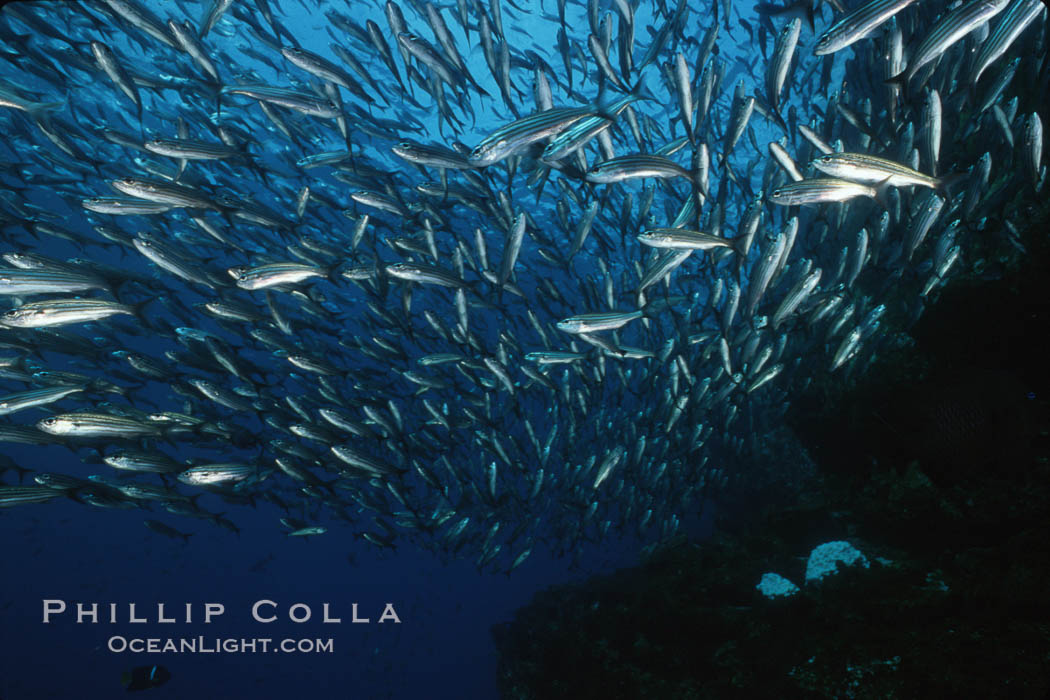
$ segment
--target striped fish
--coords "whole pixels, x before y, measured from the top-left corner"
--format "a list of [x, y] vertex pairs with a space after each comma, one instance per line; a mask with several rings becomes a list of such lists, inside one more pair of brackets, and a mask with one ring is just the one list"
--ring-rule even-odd
[[1037, 112], [1033, 112], [1026, 118], [1024, 136], [1022, 146], [1022, 159], [1029, 182], [1035, 190], [1039, 187], [1043, 142], [1043, 127], [1041, 119]]
[[899, 12], [915, 2], [917, 0], [873, 0], [858, 7], [842, 16], [820, 36], [814, 46], [813, 54], [820, 56], [837, 52], [870, 35], [880, 26]]
[[639, 241], [648, 246], [658, 248], [698, 250], [708, 250], [716, 248], [733, 248], [733, 242], [720, 236], [693, 230], [668, 228], [657, 228], [648, 230], [638, 236]]
[[258, 85], [252, 86], [224, 87], [221, 92], [249, 97], [263, 103], [273, 104], [300, 112], [307, 115], [323, 118], [336, 118], [342, 116], [342, 112], [331, 99], [317, 97], [313, 95], [298, 92], [284, 88]]
[[136, 178], [121, 178], [110, 183], [114, 189], [124, 194], [160, 204], [164, 204], [173, 207], [180, 207], [216, 210], [220, 208], [197, 190], [192, 188], [168, 183]]
[[83, 208], [93, 212], [114, 215], [148, 215], [162, 213], [175, 208], [172, 204], [136, 199], [117, 197], [93, 197], [80, 200]]
[[777, 205], [790, 206], [846, 201], [859, 197], [877, 198], [879, 194], [876, 188], [862, 183], [832, 178], [814, 178], [788, 183], [772, 191], [769, 196], [769, 200]]
[[523, 117], [500, 128], [481, 141], [471, 152], [468, 159], [474, 167], [485, 167], [501, 161], [538, 141], [557, 135], [581, 119], [598, 115], [598, 111], [590, 107], [576, 107], [572, 108], [555, 108]]
[[38, 328], [103, 320], [114, 315], [136, 315], [135, 308], [116, 302], [97, 299], [57, 299], [28, 303], [5, 312], [0, 318], [0, 325], [18, 328]]
[[317, 266], [291, 262], [279, 262], [252, 267], [242, 266], [230, 268], [226, 271], [234, 280], [237, 287], [251, 291], [282, 285], [296, 284], [314, 277], [323, 277], [328, 274], [324, 269]]
[[15, 393], [0, 397], [0, 415], [7, 415], [33, 407], [47, 405], [84, 390], [84, 386], [76, 386], [72, 387], [58, 386], [41, 388]]
[[684, 177], [691, 180], [694, 176], [687, 170], [670, 159], [662, 156], [647, 154], [632, 154], [614, 158], [597, 164], [588, 171], [586, 177], [587, 181], [597, 183], [608, 184], [636, 178], [652, 177], [661, 178]]
[[905, 83], [911, 80], [918, 70], [941, 55], [957, 42], [999, 13], [1006, 7], [1008, 0], [972, 0], [946, 15], [927, 35], [912, 54], [908, 67], [905, 72], [888, 79], [887, 83]]
[[780, 113], [780, 98], [799, 39], [801, 27], [801, 20], [797, 17], [783, 27], [776, 41], [774, 51], [767, 67], [766, 78], [766, 94], [769, 105], [775, 113]]
[[105, 438], [132, 439], [141, 437], [162, 435], [162, 429], [158, 426], [125, 416], [99, 412], [85, 411], [54, 415], [39, 421], [35, 427], [46, 433], [62, 437], [83, 438]]
[[820, 156], [812, 162], [813, 166], [832, 177], [867, 184], [883, 183], [896, 187], [916, 185], [942, 191], [959, 176], [953, 175], [937, 178], [927, 175], [894, 161], [864, 153], [832, 153]]
[[543, 139], [556, 136], [581, 119], [597, 116], [612, 121], [619, 112], [633, 102], [645, 98], [640, 92], [634, 92], [608, 106], [565, 107], [548, 109], [518, 119], [498, 129], [480, 142], [470, 153], [469, 160], [474, 167], [481, 168], [498, 162]]
[[587, 313], [567, 318], [557, 322], [556, 327], [564, 332], [576, 334], [582, 334], [608, 330], [614, 330], [622, 327], [631, 321], [641, 318], [644, 313], [640, 310], [627, 312], [617, 311]]
[[973, 76], [970, 83], [976, 84], [983, 73], [991, 64], [1004, 54], [1023, 31], [1044, 9], [1043, 3], [1039, 0], [1013, 0], [988, 38], [982, 43], [974, 63]]
[[205, 464], [186, 469], [178, 475], [177, 480], [188, 485], [201, 486], [218, 486], [232, 484], [245, 480], [257, 474], [255, 466], [236, 464]]
[[174, 139], [154, 138], [144, 143], [144, 148], [150, 152], [174, 158], [193, 160], [219, 160], [240, 155], [241, 151], [235, 148], [222, 144], [217, 144], [191, 139]]
[[0, 295], [23, 295], [82, 292], [94, 289], [108, 289], [108, 285], [102, 280], [90, 274], [50, 269], [0, 269]]
[[62, 495], [60, 491], [43, 486], [0, 486], [0, 508], [36, 503], [43, 503]]

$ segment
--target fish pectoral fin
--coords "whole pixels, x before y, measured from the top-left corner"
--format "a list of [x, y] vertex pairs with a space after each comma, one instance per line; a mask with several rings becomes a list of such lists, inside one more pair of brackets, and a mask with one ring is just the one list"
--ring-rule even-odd
[[884, 210], [889, 210], [888, 201], [886, 195], [892, 185], [891, 184], [892, 177], [888, 177], [875, 187], [875, 193], [874, 198], [877, 204]]

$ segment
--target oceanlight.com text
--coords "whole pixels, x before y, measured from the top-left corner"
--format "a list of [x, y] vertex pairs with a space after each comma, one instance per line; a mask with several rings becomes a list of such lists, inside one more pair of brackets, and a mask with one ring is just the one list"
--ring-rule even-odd
[[277, 640], [270, 638], [224, 638], [200, 636], [196, 637], [161, 638], [128, 638], [116, 634], [107, 641], [107, 650], [117, 653], [334, 653], [334, 638], [288, 638]]

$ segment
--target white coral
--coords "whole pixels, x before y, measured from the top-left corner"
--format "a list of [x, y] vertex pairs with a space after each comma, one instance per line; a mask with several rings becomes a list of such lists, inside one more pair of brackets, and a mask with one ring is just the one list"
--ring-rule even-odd
[[799, 592], [800, 588], [786, 578], [775, 573], [765, 573], [756, 587], [766, 598], [772, 599], [791, 596]]
[[869, 567], [868, 559], [858, 550], [846, 541], [835, 541], [822, 544], [813, 549], [808, 560], [806, 572], [806, 583], [817, 582], [827, 575], [835, 572], [839, 562], [846, 566], [860, 565], [865, 568]]

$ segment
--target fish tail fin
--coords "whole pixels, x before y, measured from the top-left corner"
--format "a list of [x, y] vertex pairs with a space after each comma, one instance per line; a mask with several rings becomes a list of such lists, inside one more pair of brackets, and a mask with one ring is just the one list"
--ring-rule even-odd
[[150, 328], [155, 328], [151, 321], [153, 314], [146, 313], [148, 307], [156, 301], [166, 304], [166, 299], [163, 297], [151, 297], [143, 301], [131, 305], [132, 314], [145, 325]]
[[730, 180], [737, 184], [747, 195], [747, 196], [752, 198], [755, 196], [748, 180], [741, 179], [733, 168], [726, 161], [725, 165], [726, 173]]
[[744, 253], [743, 246], [744, 242], [743, 237], [738, 236], [730, 240], [730, 249], [737, 254], [739, 263], [742, 265], [744, 261]]
[[549, 166], [545, 166], [546, 170], [544, 174], [541, 178], [538, 186], [536, 189], [536, 200], [538, 205], [541, 197], [544, 190], [550, 174], [551, 169]]
[[938, 193], [947, 198], [949, 197], [949, 189], [956, 184], [968, 177], [968, 173], [964, 172], [951, 172], [935, 180], [935, 189]]
[[907, 71], [905, 70], [898, 74], [885, 79], [884, 84], [893, 87], [899, 88], [903, 91], [906, 87], [907, 83]]
[[345, 142], [349, 155], [349, 159], [351, 166], [356, 169], [356, 166], [354, 162], [353, 146], [352, 137], [352, 131], [348, 128], [346, 133]]
[[342, 275], [343, 271], [353, 266], [353, 263], [347, 260], [345, 260], [331, 266], [326, 269], [325, 275], [328, 280], [334, 284], [338, 284], [343, 279]]
[[784, 131], [786, 135], [791, 136], [791, 132], [778, 108], [773, 108], [772, 113], [774, 120]]
[[250, 162], [255, 158], [249, 149], [251, 143], [248, 139], [243, 141], [240, 141], [233, 145], [233, 148], [238, 152], [238, 157], [242, 157], [246, 160]]
[[638, 80], [630, 89], [628, 93], [633, 99], [630, 101], [637, 101], [642, 100], [651, 101], [656, 100], [656, 98], [646, 85], [643, 78], [640, 76]]
[[45, 118], [51, 113], [60, 109], [66, 106], [67, 100], [58, 101], [41, 103], [35, 103], [27, 106], [26, 109], [30, 116], [36, 119]]

